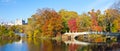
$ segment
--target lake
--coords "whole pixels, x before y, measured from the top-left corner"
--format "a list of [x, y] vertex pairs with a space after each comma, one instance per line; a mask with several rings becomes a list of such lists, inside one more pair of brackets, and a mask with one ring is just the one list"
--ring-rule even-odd
[[65, 42], [61, 41], [54, 40], [48, 39], [42, 39], [28, 38], [23, 38], [19, 40], [19, 41], [7, 42], [4, 40], [3, 39], [1, 43], [0, 41], [1, 45], [0, 43], [0, 51], [120, 51], [120, 43], [118, 42], [104, 43], [91, 43], [87, 45], [80, 44], [78, 43], [79, 44], [75, 43], [68, 43], [66, 44]]

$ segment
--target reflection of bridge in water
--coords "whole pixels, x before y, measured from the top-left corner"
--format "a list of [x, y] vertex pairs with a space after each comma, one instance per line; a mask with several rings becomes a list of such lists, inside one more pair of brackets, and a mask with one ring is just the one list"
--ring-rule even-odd
[[22, 44], [23, 42], [22, 38], [21, 41], [20, 39], [17, 43], [16, 41], [15, 44]]
[[83, 45], [89, 45], [90, 43], [80, 41], [76, 40], [71, 41], [67, 40], [69, 41], [64, 41], [65, 44], [72, 44]]
[[96, 34], [100, 34], [108, 36], [119, 36], [120, 34], [120, 33], [114, 33], [102, 32], [76, 32], [72, 33], [68, 32], [70, 33], [66, 33], [62, 35], [62, 39], [68, 39], [63, 41], [67, 44], [72, 44], [70, 43], [74, 44], [87, 45], [91, 43], [83, 42], [79, 41], [75, 39], [76, 36], [83, 35], [84, 36], [85, 35]]
[[23, 38], [27, 36], [23, 33], [16, 33], [16, 35], [18, 35], [22, 38], [18, 41], [14, 43], [16, 44], [22, 44], [24, 42]]

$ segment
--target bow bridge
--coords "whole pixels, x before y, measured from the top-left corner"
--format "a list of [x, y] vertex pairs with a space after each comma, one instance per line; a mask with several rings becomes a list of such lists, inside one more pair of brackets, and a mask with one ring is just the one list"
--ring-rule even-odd
[[72, 32], [70, 33], [66, 33], [63, 35], [67, 35], [72, 37], [73, 38], [77, 37], [76, 36], [89, 34], [105, 34], [103, 35], [108, 34], [110, 33], [100, 32]]
[[90, 44], [86, 42], [82, 42], [75, 39], [76, 36], [83, 35], [96, 34], [100, 34], [110, 36], [116, 36], [120, 35], [120, 33], [114, 33], [102, 32], [69, 32], [62, 35], [63, 42], [64, 41], [67, 45], [68, 44], [72, 43], [75, 44], [87, 45]]

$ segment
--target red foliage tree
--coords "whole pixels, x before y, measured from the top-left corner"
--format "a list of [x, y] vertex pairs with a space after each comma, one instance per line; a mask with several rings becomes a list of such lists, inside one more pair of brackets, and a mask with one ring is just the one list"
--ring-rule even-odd
[[70, 31], [75, 32], [77, 31], [77, 26], [76, 19], [70, 19], [68, 22], [68, 26], [70, 30]]

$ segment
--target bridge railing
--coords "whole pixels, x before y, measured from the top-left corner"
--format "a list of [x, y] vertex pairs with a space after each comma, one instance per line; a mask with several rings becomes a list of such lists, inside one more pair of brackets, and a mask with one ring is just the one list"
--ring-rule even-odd
[[77, 36], [78, 35], [91, 34], [98, 34], [109, 35], [113, 36], [114, 34], [115, 36], [118, 35], [116, 36], [120, 35], [119, 31], [118, 33], [114, 33], [104, 32], [67, 32], [63, 35], [73, 35]]
[[104, 32], [67, 32], [64, 34], [107, 34]]

